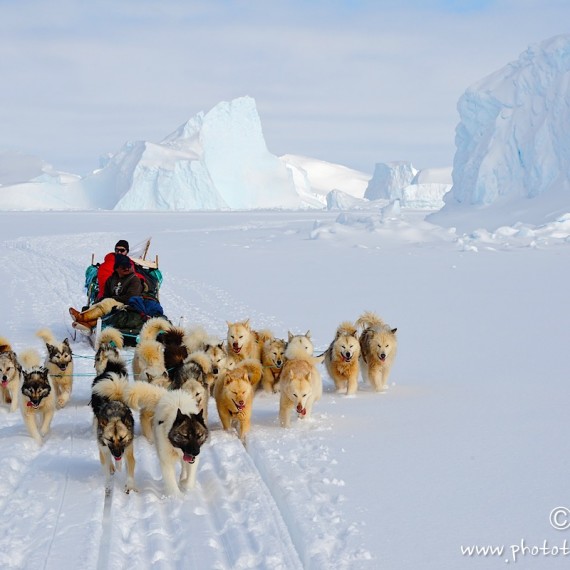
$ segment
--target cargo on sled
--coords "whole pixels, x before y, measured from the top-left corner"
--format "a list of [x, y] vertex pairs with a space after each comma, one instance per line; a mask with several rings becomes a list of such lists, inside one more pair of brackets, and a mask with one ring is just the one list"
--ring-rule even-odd
[[128, 256], [134, 268], [135, 279], [141, 280], [142, 288], [140, 295], [129, 297], [126, 303], [115, 301], [111, 298], [105, 298], [102, 289], [104, 283], [113, 275], [116, 253], [108, 253], [102, 263], [96, 263], [93, 253], [91, 263], [85, 271], [85, 288], [87, 296], [87, 301], [80, 314], [73, 309], [69, 310], [74, 319], [73, 326], [74, 330], [86, 335], [92, 341], [99, 331], [110, 326], [122, 332], [125, 346], [135, 346], [141, 329], [145, 322], [151, 317], [162, 317], [166, 319], [159, 298], [159, 293], [163, 278], [162, 273], [158, 265], [158, 255], [152, 260], [147, 259], [150, 239], [135, 247]]

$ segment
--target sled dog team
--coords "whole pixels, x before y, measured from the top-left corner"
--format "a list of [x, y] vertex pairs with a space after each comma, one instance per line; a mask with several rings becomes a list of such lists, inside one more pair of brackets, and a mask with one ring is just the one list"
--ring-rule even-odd
[[[167, 495], [178, 495], [195, 485], [200, 449], [208, 437], [208, 401], [213, 396], [223, 430], [235, 428], [244, 445], [250, 426], [255, 391], [279, 392], [279, 421], [281, 426], [289, 428], [293, 410], [299, 419], [310, 418], [314, 403], [322, 397], [322, 381], [317, 365], [323, 362], [338, 391], [351, 395], [357, 392], [359, 374], [378, 392], [385, 388], [396, 353], [397, 343], [396, 331], [371, 312], [366, 312], [353, 323], [345, 321], [338, 326], [334, 338], [324, 353], [315, 356], [310, 333], [294, 335], [289, 331], [287, 340], [275, 338], [270, 331], [254, 331], [248, 321], [228, 322], [225, 342], [212, 338], [203, 328], [183, 329], [160, 317], [149, 319], [142, 328], [132, 362], [133, 381], [129, 381], [129, 370], [121, 354], [123, 339], [119, 331], [110, 327], [103, 330], [96, 341], [95, 372], [90, 403], [94, 416], [94, 425], [100, 458], [106, 477], [106, 489], [109, 493], [111, 476], [125, 461], [127, 472], [125, 492], [135, 491], [134, 420], [132, 410], [139, 411], [142, 434], [155, 446]], [[17, 355], [5, 338], [0, 337], [0, 365], [2, 401], [14, 411], [19, 407], [28, 432], [40, 444], [48, 433], [56, 409], [66, 406], [71, 394], [73, 381], [73, 358], [68, 339], [58, 342], [47, 328], [36, 333], [45, 343], [47, 353], [43, 362], [36, 349], [29, 349]], [[177, 464], [180, 464], [180, 476], [176, 479]]]

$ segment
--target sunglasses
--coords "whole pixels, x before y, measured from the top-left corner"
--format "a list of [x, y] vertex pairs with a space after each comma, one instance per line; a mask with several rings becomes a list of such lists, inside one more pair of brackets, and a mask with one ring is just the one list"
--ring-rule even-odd
[[124, 254], [128, 253], [127, 252], [126, 248], [118, 247], [120, 248], [115, 248], [115, 253]]

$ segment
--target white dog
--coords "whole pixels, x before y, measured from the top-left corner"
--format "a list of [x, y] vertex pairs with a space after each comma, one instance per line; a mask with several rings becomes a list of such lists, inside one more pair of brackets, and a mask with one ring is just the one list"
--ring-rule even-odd
[[308, 353], [308, 347], [305, 341], [289, 343], [285, 353], [286, 359], [280, 375], [280, 399], [279, 418], [281, 426], [290, 427], [290, 414], [293, 408], [296, 409], [299, 419], [308, 419], [311, 415], [313, 404], [322, 397], [322, 380], [316, 365], [324, 360], [324, 355], [314, 357]]
[[356, 326], [363, 329], [359, 338], [361, 349], [361, 355], [360, 359], [363, 379], [368, 381], [377, 392], [385, 389], [397, 350], [396, 328], [392, 328], [374, 313], [366, 311], [356, 322]]

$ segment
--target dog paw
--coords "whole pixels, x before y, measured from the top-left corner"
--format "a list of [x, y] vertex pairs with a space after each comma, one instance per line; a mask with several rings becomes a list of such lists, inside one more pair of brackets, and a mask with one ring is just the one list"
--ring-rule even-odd
[[139, 491], [137, 490], [139, 489], [134, 486], [127, 484], [124, 489], [125, 493], [128, 494], [132, 491], [133, 492], [138, 493]]

